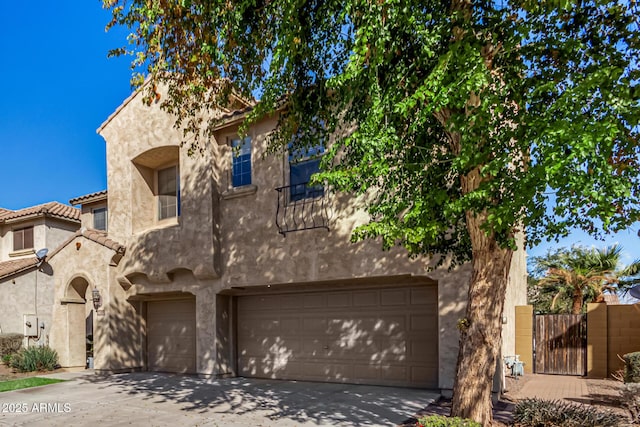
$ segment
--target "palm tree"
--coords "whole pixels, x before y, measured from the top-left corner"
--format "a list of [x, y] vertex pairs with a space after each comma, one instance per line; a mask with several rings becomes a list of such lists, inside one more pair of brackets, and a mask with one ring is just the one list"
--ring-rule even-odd
[[618, 291], [626, 291], [635, 284], [640, 283], [640, 259], [627, 266], [620, 266], [621, 247], [615, 245], [600, 249], [574, 246], [570, 249], [562, 248], [541, 257], [534, 258], [534, 274], [540, 276], [536, 286], [541, 287], [541, 292], [554, 294], [549, 308], [553, 312], [561, 300], [570, 300], [571, 314], [580, 314], [585, 302], [603, 302], [603, 292], [614, 293]]

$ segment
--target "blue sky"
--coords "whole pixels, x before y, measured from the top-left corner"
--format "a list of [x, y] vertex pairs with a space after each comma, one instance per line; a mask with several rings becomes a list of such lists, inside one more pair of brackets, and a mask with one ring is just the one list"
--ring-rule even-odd
[[[107, 58], [107, 50], [122, 45], [127, 34], [122, 28], [105, 33], [104, 28], [110, 17], [109, 12], [101, 9], [101, 0], [86, 0], [70, 2], [56, 2], [37, 0], [29, 2], [6, 2], [0, 15], [0, 38], [2, 45], [0, 57], [0, 144], [2, 154], [0, 164], [0, 182], [4, 183], [0, 192], [0, 207], [18, 209], [54, 200], [67, 203], [69, 199], [106, 188], [105, 142], [95, 131], [131, 92], [129, 82], [130, 74], [128, 58]], [[558, 243], [545, 243], [529, 251], [530, 256], [542, 255], [551, 247], [577, 244], [602, 246], [619, 242], [625, 249], [624, 262], [640, 257], [640, 238], [636, 235], [640, 226], [636, 225], [629, 230], [608, 238], [603, 242], [594, 240], [583, 233], [576, 233]]]

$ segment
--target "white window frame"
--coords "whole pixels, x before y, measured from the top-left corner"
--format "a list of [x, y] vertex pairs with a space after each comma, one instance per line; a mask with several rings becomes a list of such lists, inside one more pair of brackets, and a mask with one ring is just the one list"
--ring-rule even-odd
[[[179, 218], [181, 213], [180, 204], [181, 200], [180, 193], [180, 176], [179, 165], [176, 163], [172, 163], [158, 168], [154, 171], [155, 179], [155, 196], [157, 200], [156, 205], [156, 217], [158, 221], [165, 221]], [[175, 213], [172, 215], [163, 216], [163, 209], [169, 207], [169, 205], [163, 207], [163, 196], [172, 197], [170, 194], [160, 194], [160, 173], [171, 169], [175, 169], [176, 190], [175, 201]]]
[[[93, 228], [97, 230], [106, 231], [108, 230], [108, 208], [106, 207], [101, 207], [99, 208], [93, 208], [92, 211]], [[99, 211], [104, 211], [104, 228], [97, 228], [96, 225], [96, 212], [101, 212]]]

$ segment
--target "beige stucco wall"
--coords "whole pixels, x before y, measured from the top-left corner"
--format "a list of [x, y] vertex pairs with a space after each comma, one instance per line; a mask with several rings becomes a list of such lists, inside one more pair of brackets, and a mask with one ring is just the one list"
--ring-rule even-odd
[[[48, 344], [52, 325], [52, 312], [54, 289], [54, 282], [50, 266], [46, 262], [36, 271], [35, 267], [21, 273], [10, 276], [0, 280], [0, 331], [4, 333], [24, 333], [24, 315], [35, 315], [38, 320], [38, 338], [31, 338], [27, 341], [30, 345], [35, 343]], [[0, 229], [2, 244], [0, 252], [0, 261], [5, 261], [35, 256], [34, 252], [45, 247], [52, 251], [71, 236], [80, 225], [76, 223], [52, 218], [41, 217], [24, 221], [20, 221], [4, 225]], [[13, 236], [11, 231], [15, 228], [21, 228], [34, 225], [34, 250], [19, 256], [12, 256], [13, 250]], [[39, 327], [44, 324], [44, 328]]]
[[[81, 205], [81, 226], [88, 229], [94, 229], [93, 214], [93, 209], [107, 208], [107, 201], [105, 200], [100, 201]], [[107, 220], [108, 218], [108, 212], [107, 214]]]
[[[108, 283], [110, 303], [105, 306], [105, 318], [120, 320], [130, 325], [129, 341], [107, 331], [99, 349], [108, 353], [104, 360], [96, 359], [96, 367], [110, 369], [139, 366], [144, 368], [144, 321], [145, 301], [160, 298], [167, 299], [188, 293], [196, 296], [197, 348], [197, 369], [200, 374], [226, 374], [232, 371], [233, 326], [226, 314], [234, 298], [245, 290], [262, 292], [294, 286], [317, 289], [342, 283], [376, 283], [399, 284], [420, 280], [438, 281], [440, 388], [452, 389], [458, 345], [457, 321], [464, 313], [468, 282], [471, 274], [469, 265], [448, 271], [446, 266], [430, 272], [428, 258], [409, 259], [402, 248], [383, 252], [378, 241], [350, 243], [350, 235], [354, 227], [365, 222], [367, 217], [360, 208], [360, 201], [348, 195], [329, 195], [331, 217], [330, 230], [316, 229], [280, 235], [275, 224], [277, 201], [276, 187], [286, 185], [287, 164], [284, 156], [264, 156], [265, 136], [276, 122], [267, 119], [248, 130], [253, 142], [252, 162], [253, 186], [245, 192], [229, 192], [229, 179], [232, 159], [228, 139], [235, 131], [231, 128], [219, 132], [214, 140], [202, 147], [202, 152], [191, 156], [179, 144], [182, 135], [172, 128], [173, 120], [154, 105], [147, 107], [135, 96], [98, 131], [107, 141], [109, 208], [109, 237], [127, 246], [127, 252], [118, 267], [106, 267], [104, 256], [85, 261], [61, 262], [58, 268], [66, 271], [55, 284], [59, 293], [77, 271], [86, 271], [91, 283]], [[153, 167], [172, 161], [172, 150], [176, 151], [180, 168], [181, 214], [178, 220], [155, 221], [155, 206], [151, 192]], [[523, 252], [516, 256], [507, 294], [508, 305], [521, 299], [525, 291], [516, 287], [525, 274]], [[102, 280], [89, 276], [89, 272], [106, 271]], [[516, 314], [507, 309], [508, 326]], [[506, 348], [513, 348], [513, 338]]]
[[[0, 332], [5, 333], [24, 333], [24, 315], [35, 315], [38, 320], [38, 327], [39, 338], [29, 338], [29, 344], [48, 344], [52, 323], [52, 308], [54, 285], [50, 270], [45, 264], [40, 272], [33, 268], [23, 273], [0, 280]], [[44, 329], [40, 328], [40, 323], [44, 323]]]
[[[54, 327], [51, 334], [51, 346], [59, 353], [61, 366], [84, 366], [85, 358], [83, 342], [86, 331], [86, 318], [92, 315], [94, 334], [94, 365], [96, 369], [125, 368], [132, 368], [140, 365], [140, 317], [137, 313], [137, 303], [130, 304], [125, 300], [124, 291], [115, 279], [115, 267], [111, 266], [115, 252], [101, 245], [82, 237], [78, 237], [49, 260], [54, 274], [55, 290], [53, 310]], [[91, 301], [91, 292], [95, 287], [101, 293], [102, 306], [95, 310]], [[74, 283], [87, 284], [83, 295], [78, 294], [73, 287]], [[76, 243], [80, 243], [79, 249]]]
[[[2, 247], [2, 251], [0, 254], [0, 260], [4, 261], [12, 259], [18, 259], [28, 257], [32, 257], [35, 252], [36, 251], [45, 247], [47, 243], [47, 227], [45, 224], [45, 219], [41, 217], [21, 221], [11, 222], [0, 227], [1, 238], [3, 242]], [[13, 247], [13, 234], [11, 230], [25, 228], [25, 227], [34, 226], [34, 246], [33, 251], [22, 251], [14, 252]]]
[[517, 249], [513, 255], [509, 277], [508, 285], [505, 296], [505, 302], [503, 316], [502, 345], [502, 356], [508, 356], [517, 354], [516, 347], [516, 306], [522, 306], [527, 304], [527, 290], [526, 286], [527, 280], [527, 274], [526, 263], [527, 257], [525, 248], [525, 240], [523, 234], [519, 234], [516, 239], [517, 245]]
[[[127, 255], [119, 267], [119, 279], [124, 282], [131, 281], [137, 275], [143, 275], [156, 282], [166, 283], [170, 281], [167, 275], [181, 269], [187, 269], [199, 279], [203, 280], [219, 277], [216, 262], [219, 252], [219, 224], [215, 211], [217, 196], [213, 182], [210, 151], [205, 149], [202, 153], [191, 156], [186, 155], [186, 149], [179, 147], [182, 134], [172, 128], [173, 119], [159, 110], [158, 104], [147, 107], [141, 101], [138, 94], [100, 132], [107, 142], [107, 164], [109, 200], [109, 237], [127, 246]], [[180, 173], [181, 216], [177, 219], [157, 220], [157, 203], [152, 193], [154, 183], [149, 171], [171, 164], [176, 160], [173, 156], [177, 156]], [[193, 248], [197, 248], [197, 257], [193, 253]], [[147, 248], [154, 248], [153, 254]]]
[[[0, 226], [0, 239], [2, 243], [0, 246], [0, 261], [4, 261], [12, 259], [18, 259], [28, 257], [32, 257], [35, 252], [41, 249], [47, 248], [52, 251], [69, 238], [74, 232], [80, 228], [80, 223], [52, 218], [39, 217], [37, 218], [13, 222]], [[12, 230], [23, 228], [29, 226], [34, 226], [34, 250], [16, 257], [13, 250], [13, 237]]]

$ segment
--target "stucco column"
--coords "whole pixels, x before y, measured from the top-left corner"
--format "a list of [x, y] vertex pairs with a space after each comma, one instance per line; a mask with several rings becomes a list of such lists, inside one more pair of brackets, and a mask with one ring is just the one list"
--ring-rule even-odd
[[607, 378], [608, 374], [608, 365], [607, 361], [608, 349], [608, 340], [607, 336], [608, 332], [608, 309], [606, 304], [602, 303], [589, 303], [587, 306], [587, 374], [588, 378]]
[[516, 353], [524, 364], [524, 372], [529, 374], [533, 373], [533, 305], [526, 305], [524, 306], [515, 306], [515, 351]]

